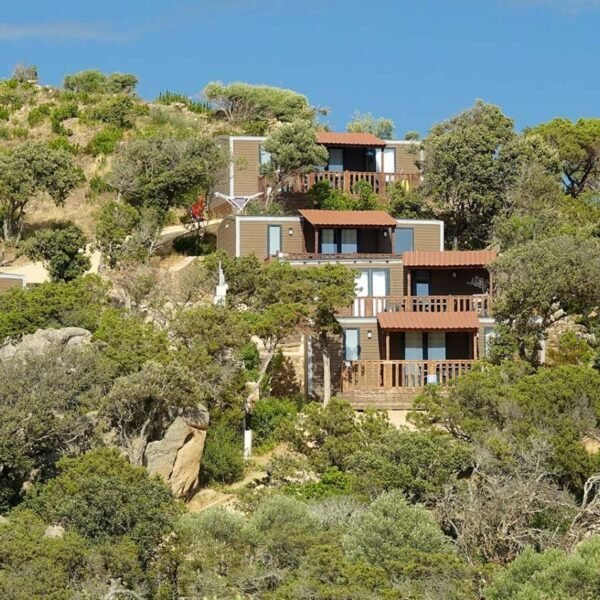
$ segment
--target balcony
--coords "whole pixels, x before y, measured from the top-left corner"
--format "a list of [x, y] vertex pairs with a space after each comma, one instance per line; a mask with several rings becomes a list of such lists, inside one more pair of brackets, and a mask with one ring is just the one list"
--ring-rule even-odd
[[374, 391], [407, 391], [418, 390], [429, 384], [437, 384], [445, 386], [458, 377], [470, 371], [475, 361], [471, 360], [446, 360], [442, 361], [428, 360], [415, 361], [393, 360], [360, 360], [358, 361], [351, 361], [344, 366], [341, 379], [341, 393], [365, 392]]
[[357, 183], [364, 181], [367, 182], [375, 193], [384, 195], [387, 185], [389, 185], [403, 181], [408, 189], [415, 187], [420, 182], [420, 175], [415, 173], [388, 173], [372, 172], [350, 171], [317, 171], [304, 175], [300, 176], [291, 181], [288, 191], [298, 193], [307, 193], [316, 183], [327, 182], [334, 189], [346, 193], [351, 193]]
[[338, 310], [338, 317], [374, 317], [383, 312], [412, 312], [435, 313], [476, 312], [479, 317], [490, 317], [490, 296], [486, 294], [480, 295], [456, 295], [434, 296], [386, 296], [376, 297], [370, 296], [356, 297], [352, 305]]

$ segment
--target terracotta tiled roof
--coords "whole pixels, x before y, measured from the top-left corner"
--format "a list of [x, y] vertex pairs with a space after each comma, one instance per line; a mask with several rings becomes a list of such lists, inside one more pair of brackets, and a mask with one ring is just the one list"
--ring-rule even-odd
[[496, 258], [497, 254], [495, 250], [481, 250], [479, 251], [411, 251], [403, 253], [403, 261], [405, 266], [414, 267], [482, 267], [490, 263]]
[[400, 331], [417, 330], [426, 331], [430, 330], [465, 331], [471, 331], [479, 329], [479, 320], [476, 312], [439, 312], [435, 313], [423, 312], [387, 312], [378, 314], [378, 321], [380, 326], [383, 330], [394, 331]]
[[317, 227], [375, 227], [379, 228], [386, 227], [397, 227], [397, 221], [384, 211], [347, 211], [304, 209], [299, 211], [300, 215], [305, 218], [308, 222]]
[[328, 132], [322, 132], [317, 132], [317, 142], [320, 144], [334, 146], [356, 146], [379, 147], [385, 147], [387, 143], [374, 135], [369, 133]]

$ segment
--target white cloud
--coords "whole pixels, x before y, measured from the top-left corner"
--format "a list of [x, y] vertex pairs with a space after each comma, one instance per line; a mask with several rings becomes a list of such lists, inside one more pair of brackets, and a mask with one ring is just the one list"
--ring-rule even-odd
[[134, 35], [130, 32], [117, 32], [105, 24], [66, 22], [58, 22], [56, 23], [48, 23], [21, 25], [0, 23], [0, 40], [15, 41], [29, 39], [46, 39], [70, 41], [74, 40], [95, 41], [102, 42], [129, 39]]

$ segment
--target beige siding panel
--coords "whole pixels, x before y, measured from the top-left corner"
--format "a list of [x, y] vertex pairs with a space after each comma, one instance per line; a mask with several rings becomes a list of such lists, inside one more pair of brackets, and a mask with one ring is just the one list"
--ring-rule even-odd
[[209, 220], [220, 219], [229, 215], [232, 215], [234, 211], [232, 205], [226, 200], [222, 198], [217, 197], [212, 201], [208, 210], [208, 216]]
[[227, 253], [228, 256], [235, 257], [236, 241], [236, 233], [235, 218], [231, 217], [229, 218], [225, 218], [221, 223], [218, 229], [217, 236], [217, 250], [221, 250]]
[[234, 140], [234, 196], [250, 196], [259, 192], [259, 166], [260, 168], [259, 158], [260, 140]]
[[432, 223], [430, 224], [414, 224], [414, 250], [419, 251], [432, 250], [436, 251], [441, 250], [440, 245], [441, 223]]
[[[227, 166], [223, 167], [219, 172], [216, 179], [214, 191], [229, 196], [230, 194], [230, 169], [228, 163]], [[223, 150], [223, 151], [227, 156], [229, 160], [231, 160], [229, 143], [230, 145], [230, 137], [221, 137], [217, 139], [217, 143]]]
[[396, 144], [392, 145], [396, 151], [396, 171], [403, 173], [411, 173], [418, 174], [420, 171], [415, 163], [415, 159], [418, 159], [418, 150], [416, 155], [409, 152], [410, 146], [407, 144]]
[[[282, 253], [298, 253], [305, 252], [302, 230], [299, 219], [297, 221], [257, 220], [240, 220], [240, 254], [243, 256], [254, 253], [257, 257], [262, 259], [267, 258], [267, 239], [268, 225], [278, 225], [281, 227], [282, 239]], [[292, 230], [292, 235], [288, 232]]]
[[13, 288], [23, 288], [23, 283], [21, 279], [10, 277], [5, 277], [0, 273], [0, 294], [1, 294]]

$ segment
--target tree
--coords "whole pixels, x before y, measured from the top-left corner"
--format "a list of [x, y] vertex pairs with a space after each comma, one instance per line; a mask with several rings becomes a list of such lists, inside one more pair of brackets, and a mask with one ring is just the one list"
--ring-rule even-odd
[[42, 261], [48, 270], [52, 281], [70, 281], [84, 274], [91, 266], [90, 258], [86, 253], [86, 247], [87, 241], [81, 229], [72, 222], [66, 222], [48, 229], [37, 232], [23, 244], [22, 251], [34, 261]]
[[500, 256], [493, 266], [497, 284], [497, 299], [494, 305], [496, 318], [509, 324], [519, 343], [520, 356], [536, 362], [538, 345], [548, 326], [560, 315], [559, 311], [569, 314], [578, 314], [588, 317], [600, 303], [600, 241], [596, 239], [579, 239], [565, 235], [531, 242], [514, 248]]
[[554, 148], [558, 154], [565, 190], [571, 196], [576, 198], [586, 191], [597, 189], [600, 179], [600, 118], [580, 119], [574, 123], [567, 118], [557, 118], [526, 131], [526, 134], [536, 134], [542, 136], [550, 146]]
[[342, 307], [350, 305], [353, 300], [355, 292], [354, 272], [341, 265], [328, 264], [323, 266], [304, 270], [304, 274], [312, 286], [311, 296], [312, 304], [309, 325], [319, 341], [323, 363], [323, 401], [325, 405], [331, 400], [331, 376], [330, 335], [341, 333], [341, 327], [336, 317], [338, 310]]
[[38, 70], [37, 66], [33, 65], [21, 64], [17, 64], [13, 70], [12, 79], [20, 83], [38, 83]]
[[400, 491], [383, 493], [365, 511], [358, 511], [352, 515], [343, 542], [349, 555], [356, 559], [361, 559], [370, 564], [383, 567], [393, 579], [405, 589], [414, 592], [408, 596], [421, 597], [426, 593], [431, 597], [448, 598], [463, 598], [471, 595], [467, 566], [457, 558], [450, 540], [441, 531], [432, 514], [419, 505], [413, 506], [408, 504]]
[[33, 481], [40, 477], [44, 478], [52, 472], [56, 461], [63, 456], [87, 450], [94, 444], [94, 421], [85, 414], [97, 407], [100, 397], [109, 387], [112, 374], [101, 367], [101, 357], [92, 347], [84, 351], [66, 350], [60, 351], [52, 350], [0, 362], [0, 466], [2, 475], [0, 479], [0, 510], [4, 511], [19, 500], [20, 494], [29, 489]]
[[423, 143], [424, 155], [422, 193], [434, 203], [440, 218], [445, 221], [449, 237], [455, 250], [460, 246], [481, 247], [487, 243], [492, 221], [502, 206], [505, 194], [517, 175], [518, 153], [514, 151], [517, 136], [512, 119], [505, 116], [498, 107], [478, 100], [472, 108], [448, 120], [433, 126]]
[[18, 242], [21, 237], [26, 206], [37, 194], [47, 193], [57, 205], [63, 204], [69, 194], [84, 178], [82, 170], [74, 165], [71, 154], [64, 150], [41, 143], [27, 142], [0, 156], [0, 206], [3, 210], [4, 230], [4, 237], [6, 241]]
[[96, 275], [87, 275], [69, 282], [49, 282], [30, 288], [14, 288], [0, 296], [0, 341], [35, 332], [38, 328], [52, 328], [72, 326], [81, 327], [92, 331], [96, 329], [101, 314], [107, 303], [107, 285]]
[[213, 139], [202, 134], [180, 139], [174, 137], [160, 136], [138, 139], [124, 146], [117, 154], [110, 182], [127, 202], [135, 206], [143, 206], [156, 208], [163, 213], [171, 207], [189, 203], [200, 194], [207, 196], [211, 193], [219, 175], [219, 171], [225, 164], [225, 156]]
[[131, 463], [141, 466], [145, 449], [149, 441], [161, 438], [165, 430], [182, 411], [195, 409], [201, 400], [200, 389], [197, 382], [189, 370], [174, 363], [164, 365], [148, 361], [137, 371], [116, 380], [101, 409], [101, 414], [116, 431], [120, 446], [125, 449]]
[[394, 123], [391, 119], [382, 117], [377, 119], [370, 113], [361, 113], [357, 110], [346, 127], [347, 131], [353, 133], [370, 133], [383, 140], [392, 140], [395, 127]]
[[262, 166], [262, 173], [266, 178], [269, 184], [269, 190], [267, 194], [266, 202], [267, 208], [273, 199], [279, 192], [283, 183], [287, 180], [315, 170], [327, 163], [328, 153], [325, 147], [317, 143], [315, 128], [309, 121], [297, 120], [283, 125], [274, 131], [263, 144], [264, 150], [270, 154], [270, 160], [267, 164]]
[[71, 75], [67, 75], [64, 79], [64, 89], [77, 93], [108, 93], [113, 94], [120, 93], [131, 94], [135, 91], [138, 81], [137, 76], [130, 74], [114, 73], [107, 76], [103, 73], [97, 70], [85, 70]]
[[600, 568], [600, 537], [595, 536], [583, 542], [570, 552], [552, 549], [540, 553], [529, 547], [504, 569], [497, 571], [494, 575], [492, 581], [484, 590], [484, 599], [489, 600], [543, 600], [547, 598], [561, 598], [575, 600], [588, 600], [598, 595], [598, 572]]
[[104, 448], [89, 452], [77, 458], [64, 458], [57, 463], [58, 475], [43, 485], [35, 487], [24, 503], [24, 507], [31, 510], [48, 523], [60, 523], [67, 529], [76, 532], [93, 544], [121, 541], [129, 537], [138, 546], [143, 565], [147, 564], [165, 535], [169, 533], [180, 510], [167, 486], [157, 478], [151, 478], [145, 469], [131, 465], [114, 449]]
[[217, 111], [221, 111], [227, 120], [234, 124], [240, 125], [255, 121], [261, 121], [265, 123], [272, 119], [284, 122], [291, 122], [297, 119], [301, 119], [311, 121], [314, 116], [314, 111], [309, 104], [308, 99], [303, 95], [291, 90], [263, 85], [253, 85], [241, 82], [228, 84], [224, 84], [220, 82], [211, 82], [203, 89], [203, 94]]
[[103, 204], [96, 221], [95, 230], [96, 244], [99, 249], [107, 259], [108, 264], [112, 269], [116, 266], [123, 253], [124, 247], [127, 237], [133, 233], [135, 226], [139, 223], [140, 215], [138, 211], [132, 206], [111, 200]]

